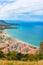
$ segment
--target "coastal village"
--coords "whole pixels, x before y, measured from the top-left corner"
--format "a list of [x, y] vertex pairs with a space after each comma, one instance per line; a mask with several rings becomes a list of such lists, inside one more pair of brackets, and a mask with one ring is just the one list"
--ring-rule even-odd
[[26, 54], [36, 54], [37, 50], [37, 48], [29, 45], [24, 42], [21, 41], [16, 39], [11, 38], [9, 35], [4, 32], [5, 31], [0, 30], [0, 50], [7, 53], [8, 52], [15, 50], [16, 51], [19, 53]]

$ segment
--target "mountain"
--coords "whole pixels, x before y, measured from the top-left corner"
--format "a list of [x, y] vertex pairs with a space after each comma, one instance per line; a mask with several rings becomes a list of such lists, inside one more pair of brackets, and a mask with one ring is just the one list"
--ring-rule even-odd
[[0, 25], [8, 25], [8, 23], [3, 20], [0, 20]]
[[3, 20], [0, 20], [0, 30], [9, 29], [14, 29], [12, 28], [16, 29], [19, 27], [16, 25], [11, 25]]

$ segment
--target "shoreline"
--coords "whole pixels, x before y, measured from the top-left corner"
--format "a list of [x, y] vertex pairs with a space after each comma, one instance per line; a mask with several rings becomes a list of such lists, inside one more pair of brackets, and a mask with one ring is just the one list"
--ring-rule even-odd
[[16, 42], [22, 42], [20, 43], [25, 44], [31, 47], [34, 47], [39, 48], [39, 46], [32, 45], [31, 43], [28, 43], [24, 41], [11, 37], [8, 33], [4, 31], [4, 33], [5, 33], [11, 38], [14, 40], [18, 41]]
[[39, 48], [39, 46], [36, 46], [26, 42], [18, 39], [14, 38], [16, 41], [17, 39], [17, 41], [30, 46], [34, 47]]
[[[10, 35], [3, 31], [1, 31], [2, 33], [0, 35], [2, 37], [0, 42], [3, 41], [5, 45], [6, 44], [8, 46], [4, 46], [2, 49], [2, 51], [8, 52], [8, 48], [9, 50], [10, 51], [15, 50], [20, 53], [25, 54], [35, 54], [38, 48], [39, 47], [33, 46], [35, 45], [30, 45], [30, 44], [25, 42], [11, 37]], [[2, 44], [3, 44], [3, 43], [2, 42]]]
[[37, 46], [28, 42], [26, 42], [20, 39], [16, 38], [14, 38], [14, 37], [9, 35], [6, 31], [6, 30], [3, 31], [7, 34], [13, 39], [17, 40], [30, 46], [36, 47], [39, 48], [39, 46]]

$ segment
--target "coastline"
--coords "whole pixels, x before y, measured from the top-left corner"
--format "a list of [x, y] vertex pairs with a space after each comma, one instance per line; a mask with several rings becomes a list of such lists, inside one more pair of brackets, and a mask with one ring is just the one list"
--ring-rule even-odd
[[6, 34], [14, 40], [16, 40], [18, 42], [28, 45], [34, 47], [39, 48], [39, 46], [32, 45], [31, 43], [28, 43], [24, 41], [11, 37], [8, 33], [5, 32]]
[[18, 39], [14, 38], [15, 40], [24, 44], [34, 47], [39, 48], [39, 46], [36, 46], [31, 44]]
[[23, 41], [17, 38], [15, 38], [9, 35], [5, 29], [4, 32], [8, 34], [11, 38], [17, 40], [15, 41], [19, 41], [23, 43], [24, 45], [24, 43], [30, 46], [34, 47], [39, 48], [39, 46], [34, 45], [30, 43]]
[[[26, 27], [26, 29], [21, 27], [21, 28], [16, 30], [14, 29], [9, 29], [11, 30], [8, 29], [4, 31], [9, 34], [11, 37], [24, 42], [32, 46], [39, 47], [40, 46], [41, 38], [40, 40], [41, 36], [40, 38], [39, 35], [37, 31], [37, 29], [34, 35], [33, 33], [35, 32], [31, 32], [31, 29], [27, 29]], [[36, 32], [37, 32], [37, 33], [36, 34]]]
[[[24, 54], [35, 54], [38, 48], [38, 47], [31, 45], [23, 41], [13, 38], [8, 34], [6, 32], [2, 31], [2, 35], [0, 34], [2, 37], [4, 41], [4, 46], [6, 43], [6, 46], [2, 48], [5, 48], [1, 50], [7, 52], [8, 52], [8, 50], [9, 48], [9, 51], [16, 50], [16, 51], [21, 53]], [[4, 34], [5, 40], [3, 37]]]

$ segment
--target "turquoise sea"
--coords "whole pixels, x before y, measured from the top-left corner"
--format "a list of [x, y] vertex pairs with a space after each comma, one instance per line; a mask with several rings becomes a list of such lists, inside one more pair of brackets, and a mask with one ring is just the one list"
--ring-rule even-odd
[[11, 23], [16, 24], [14, 23], [19, 24], [18, 26], [20, 27], [17, 29], [8, 29], [4, 31], [7, 32], [12, 38], [16, 38], [17, 39], [25, 42], [31, 44], [29, 45], [39, 46], [41, 41], [43, 41], [43, 22], [29, 22], [17, 21], [13, 22], [15, 21], [8, 21], [6, 22], [13, 24]]

